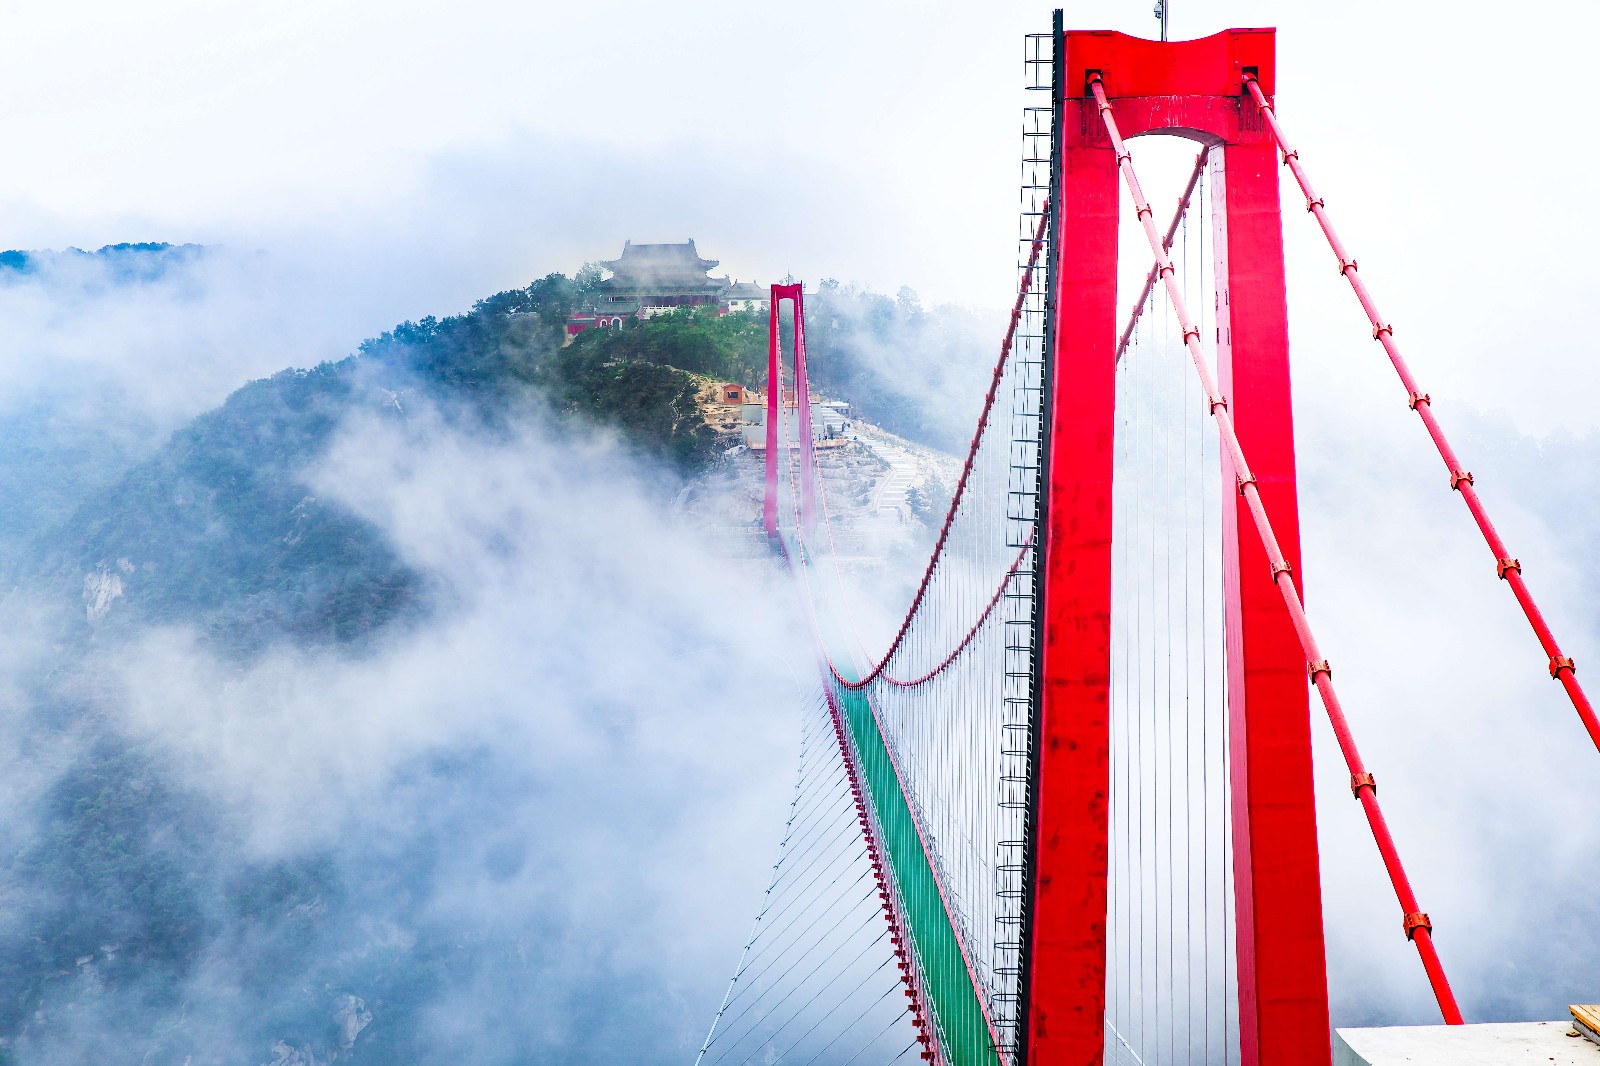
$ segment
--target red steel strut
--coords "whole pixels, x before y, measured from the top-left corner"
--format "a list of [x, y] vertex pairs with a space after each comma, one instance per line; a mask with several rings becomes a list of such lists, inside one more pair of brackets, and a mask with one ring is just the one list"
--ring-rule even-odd
[[1307, 210], [1314, 215], [1339, 264], [1340, 273], [1346, 278], [1371, 323], [1374, 339], [1380, 341], [1408, 394], [1408, 405], [1418, 413], [1449, 472], [1452, 489], [1459, 492], [1495, 558], [1498, 576], [1508, 583], [1547, 656], [1550, 676], [1561, 682], [1597, 750], [1600, 750], [1600, 719], [1575, 676], [1573, 661], [1563, 654], [1523, 578], [1520, 563], [1514, 558], [1491, 522], [1475, 488], [1473, 479], [1456, 455], [1432, 411], [1430, 396], [1421, 391], [1395, 343], [1391, 326], [1383, 320], [1370, 293], [1358, 273], [1357, 263], [1348, 253], [1329, 220], [1322, 198], [1315, 195], [1295, 150], [1291, 149], [1272, 109], [1254, 75], [1246, 73], [1243, 82], [1269, 126], [1286, 165], [1290, 168], [1306, 201]]
[[[1198, 154], [1184, 190], [1178, 201], [1176, 210], [1162, 242], [1163, 249], [1170, 251], [1180, 226], [1186, 217], [1193, 195], [1202, 175], [1209, 156], [1210, 146], [1205, 146]], [[1120, 362], [1131, 342], [1134, 331], [1158, 279], [1158, 268], [1153, 265], [1146, 277], [1142, 290], [1132, 307], [1126, 326], [1120, 337], [1116, 351], [1115, 360]]]
[[[1134, 171], [1131, 156], [1119, 132], [1099, 74], [1090, 74], [1089, 85], [1113, 146], [1120, 171], [1131, 196], [1203, 388], [1224, 447], [1228, 450], [1259, 536], [1272, 567], [1273, 579], [1281, 594], [1306, 657], [1308, 672], [1325, 708], [1353, 782], [1369, 780], [1332, 682], [1332, 673], [1317, 644], [1292, 577], [1239, 442], [1225, 399], [1221, 395], [1174, 276], [1176, 272], [1155, 228], [1153, 214]], [[1432, 925], [1421, 911], [1376, 797], [1376, 787], [1354, 787], [1403, 912], [1405, 933], [1416, 947], [1446, 1023], [1462, 1024], [1462, 1018], [1432, 939]]]

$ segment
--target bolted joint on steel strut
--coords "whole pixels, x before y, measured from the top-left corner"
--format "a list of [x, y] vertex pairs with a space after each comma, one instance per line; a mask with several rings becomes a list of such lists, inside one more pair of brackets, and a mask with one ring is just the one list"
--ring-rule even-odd
[[1431, 937], [1433, 927], [1428, 915], [1423, 912], [1409, 912], [1404, 917], [1404, 931], [1408, 940], [1414, 940], [1418, 929], [1428, 932]]

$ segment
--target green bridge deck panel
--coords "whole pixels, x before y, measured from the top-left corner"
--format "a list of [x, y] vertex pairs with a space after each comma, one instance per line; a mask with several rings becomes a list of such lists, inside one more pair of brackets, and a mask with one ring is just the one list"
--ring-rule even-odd
[[[953, 1066], [1001, 1066], [983, 1008], [962, 952], [959, 938], [918, 832], [916, 822], [865, 690], [851, 690], [829, 677], [825, 678], [856, 753], [860, 780], [868, 795], [882, 839], [880, 843], [904, 902], [902, 917], [922, 973], [924, 991], [941, 1030], [946, 1061]], [[839, 670], [853, 681], [859, 678], [841, 665]], [[844, 641], [832, 641], [833, 647], [844, 647]], [[835, 664], [849, 661], [843, 657], [834, 659]]]

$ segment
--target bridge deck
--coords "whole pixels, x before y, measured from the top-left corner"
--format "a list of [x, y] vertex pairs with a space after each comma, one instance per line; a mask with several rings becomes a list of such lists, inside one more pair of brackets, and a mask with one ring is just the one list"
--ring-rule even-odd
[[1335, 1030], [1334, 1066], [1533, 1066], [1600, 1066], [1600, 1045], [1568, 1034], [1574, 1031], [1570, 1020], [1543, 1022], [1392, 1027]]

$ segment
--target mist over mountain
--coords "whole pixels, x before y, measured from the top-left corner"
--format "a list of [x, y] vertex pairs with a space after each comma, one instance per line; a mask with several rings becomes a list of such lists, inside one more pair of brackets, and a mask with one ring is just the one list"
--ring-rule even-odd
[[[766, 318], [682, 312], [562, 346], [567, 313], [596, 279], [556, 274], [482, 300], [464, 315], [399, 324], [343, 359], [254, 380], [169, 434], [111, 378], [92, 373], [26, 389], [5, 413], [0, 468], [11, 500], [0, 535], [6, 641], [0, 747], [10, 767], [0, 853], [0, 1062], [116, 1061], [131, 1047], [142, 1061], [254, 1063], [478, 1061], [677, 1062], [693, 1044], [728, 961], [720, 950], [754, 899], [784, 788], [762, 765], [727, 765], [728, 750], [787, 762], [796, 679], [782, 658], [792, 636], [781, 587], [731, 612], [715, 576], [724, 567], [672, 501], [731, 445], [708, 425], [698, 397], [707, 380], [765, 381]], [[879, 351], [896, 333], [921, 337], [949, 374], [983, 374], [970, 317], [830, 284], [813, 301], [819, 385], [908, 434], [949, 446], [966, 416], [907, 404], [923, 378], [876, 372]], [[0, 257], [25, 283], [166, 292], [210, 253], [158, 245]], [[718, 657], [741, 663], [738, 686], [707, 686]], [[732, 837], [703, 832], [736, 808]], [[762, 851], [728, 854], [725, 841], [744, 837]]]
[[[762, 887], [788, 787], [804, 664], [789, 589], [759, 568], [730, 569], [677, 504], [687, 486], [717, 475], [731, 442], [706, 422], [699, 397], [707, 380], [764, 384], [766, 319], [685, 311], [562, 344], [566, 317], [596, 279], [585, 270], [488, 296], [463, 315], [401, 323], [339, 359], [250, 380], [194, 417], [142, 399], [151, 383], [99, 350], [39, 326], [24, 339], [49, 356], [0, 403], [0, 761], [0, 1063], [225, 1063], [682, 1062], [693, 1057]], [[1583, 942], [1541, 938], [1536, 911], [1596, 922], [1594, 836], [1552, 816], [1594, 802], [1568, 722], [1530, 671], [1418, 672], [1394, 647], [1424, 640], [1398, 618], [1419, 582], [1445, 614], [1485, 617], [1491, 629], [1463, 646], [1479, 663], [1528, 640], [1511, 608], [1484, 611], [1445, 574], [1479, 550], [1404, 429], [1369, 435], [1313, 407], [1302, 421], [1309, 599], [1339, 648], [1352, 709], [1417, 868], [1464, 999], [1477, 1019], [1538, 1017], [1583, 992]], [[883, 427], [948, 453], [962, 450], [993, 359], [1000, 323], [984, 315], [823, 281], [806, 299], [813, 382]], [[1492, 500], [1579, 649], [1600, 637], [1590, 567], [1600, 531], [1593, 438], [1523, 436], [1502, 420], [1457, 409], [1453, 414]], [[1336, 1023], [1428, 1021], [1428, 1003], [1392, 924], [1392, 904], [1337, 774], [1322, 774], [1323, 840]], [[26, 272], [0, 267], [0, 310], [217, 303], [205, 280], [224, 252], [155, 248], [25, 256]], [[1500, 765], [1550, 769], [1537, 787], [1483, 793], [1474, 773]], [[1402, 540], [1422, 527], [1441, 530], [1420, 559]], [[1465, 811], [1436, 819], [1418, 848], [1417, 811]], [[1494, 751], [1472, 742], [1517, 721]], [[1417, 759], [1418, 734], [1441, 758]]]
[[15, 281], [17, 277], [61, 273], [84, 268], [98, 271], [109, 285], [151, 282], [190, 265], [207, 251], [203, 246], [191, 244], [175, 245], [163, 242], [126, 242], [102, 247], [93, 251], [74, 248], [62, 250], [0, 250], [0, 283]]

